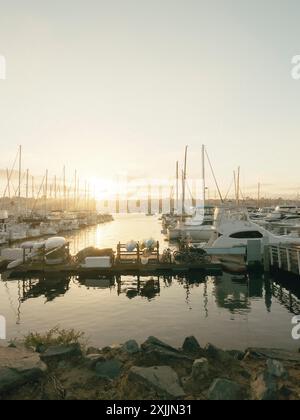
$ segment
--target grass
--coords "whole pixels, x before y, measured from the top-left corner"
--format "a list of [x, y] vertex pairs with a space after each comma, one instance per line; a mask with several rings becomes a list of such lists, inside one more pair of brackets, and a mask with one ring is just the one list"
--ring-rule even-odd
[[55, 346], [75, 344], [80, 344], [80, 347], [84, 345], [83, 341], [84, 333], [77, 331], [73, 329], [62, 329], [58, 326], [55, 327], [44, 333], [31, 332], [24, 337], [24, 343], [26, 347], [31, 348], [37, 348], [43, 346], [47, 348], [51, 346]]

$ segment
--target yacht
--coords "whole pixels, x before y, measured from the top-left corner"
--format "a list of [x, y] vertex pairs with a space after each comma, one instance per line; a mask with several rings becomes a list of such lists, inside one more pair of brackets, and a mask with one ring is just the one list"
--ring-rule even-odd
[[8, 213], [9, 212], [0, 210], [0, 246], [6, 244], [8, 239], [7, 226], [8, 217]]
[[214, 212], [215, 208], [209, 205], [202, 207], [196, 207], [194, 216], [191, 219], [183, 221], [178, 221], [175, 227], [169, 227], [167, 231], [168, 238], [170, 241], [175, 240], [185, 239], [189, 239], [193, 241], [208, 241], [215, 229], [214, 226]]
[[287, 243], [300, 245], [300, 238], [296, 238], [288, 235], [276, 235], [259, 225], [250, 220], [247, 210], [238, 208], [217, 208], [215, 214], [215, 229], [208, 243], [208, 247], [213, 248], [230, 248], [242, 246], [247, 246], [249, 240], [260, 240], [262, 252], [263, 253], [265, 244], [266, 245], [288, 244]]

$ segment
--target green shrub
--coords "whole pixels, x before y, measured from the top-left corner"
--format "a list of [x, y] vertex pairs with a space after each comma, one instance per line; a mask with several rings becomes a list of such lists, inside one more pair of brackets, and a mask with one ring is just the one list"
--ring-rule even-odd
[[43, 346], [47, 348], [51, 346], [67, 345], [74, 344], [78, 344], [83, 345], [82, 339], [83, 341], [84, 333], [71, 329], [62, 329], [58, 326], [57, 326], [44, 333], [31, 332], [24, 337], [24, 343], [26, 347], [31, 348], [29, 347], [37, 348]]

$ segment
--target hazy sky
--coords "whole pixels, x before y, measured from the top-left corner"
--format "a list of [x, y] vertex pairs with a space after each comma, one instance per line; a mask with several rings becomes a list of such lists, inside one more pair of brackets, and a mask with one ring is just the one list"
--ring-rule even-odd
[[300, 184], [299, 170], [300, 148], [300, 82], [291, 78], [291, 58], [300, 53], [300, 0], [99, 0], [8, 0], [0, 0], [0, 52], [7, 60], [7, 80], [0, 80], [0, 169], [11, 164], [19, 142], [24, 146], [24, 165], [37, 174], [46, 170], [59, 173], [65, 163], [71, 173], [76, 168], [86, 177], [108, 177], [124, 171], [137, 176], [167, 176], [173, 174], [176, 159], [182, 159], [185, 143], [190, 145], [189, 172], [193, 175], [200, 175], [200, 155], [202, 142], [206, 144], [222, 187], [227, 189], [234, 168], [241, 164], [244, 186], [253, 186], [260, 180], [264, 185], [263, 190], [273, 191], [277, 183], [279, 191], [296, 191]]

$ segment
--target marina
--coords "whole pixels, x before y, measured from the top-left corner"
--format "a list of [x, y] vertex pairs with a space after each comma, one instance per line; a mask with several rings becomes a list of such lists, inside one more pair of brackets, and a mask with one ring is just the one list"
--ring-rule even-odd
[[[147, 264], [133, 265], [130, 259], [112, 269], [89, 269], [69, 267], [49, 266], [38, 267], [36, 272], [16, 270], [14, 277], [11, 272], [2, 271], [0, 286], [1, 306], [7, 313], [11, 313], [8, 322], [11, 337], [21, 336], [27, 332], [30, 325], [41, 331], [54, 325], [71, 326], [75, 317], [78, 327], [87, 331], [90, 340], [90, 344], [104, 346], [132, 336], [139, 341], [152, 334], [159, 336], [165, 335], [171, 344], [177, 345], [187, 331], [197, 333], [199, 340], [212, 341], [223, 347], [244, 348], [251, 345], [256, 346], [287, 347], [295, 350], [298, 344], [290, 338], [290, 317], [298, 313], [300, 299], [299, 278], [285, 279], [284, 272], [280, 275], [255, 271], [230, 273], [219, 263], [210, 263], [194, 269], [188, 263], [187, 267], [158, 265], [157, 256], [154, 250], [153, 261]], [[134, 232], [138, 233], [143, 237], [152, 236], [159, 239], [161, 257], [166, 246], [164, 236], [160, 233], [161, 227], [159, 217], [155, 216], [151, 218], [139, 214], [134, 215], [114, 215], [114, 222], [76, 232], [67, 238], [71, 255], [76, 255], [82, 250], [90, 247], [115, 249], [116, 257], [118, 240], [124, 245]], [[267, 315], [266, 322], [261, 321], [263, 314]], [[137, 252], [133, 251], [132, 257], [136, 259]], [[271, 328], [267, 336], [265, 328]], [[99, 319], [106, 319], [104, 324]]]
[[150, 1], [140, 0], [39, 2], [34, 0], [26, 2], [3, 2], [0, 19], [0, 142], [0, 400], [100, 400], [100, 415], [123, 414], [146, 417], [177, 415], [188, 416], [199, 412], [198, 401], [300, 400], [300, 194], [299, 171], [299, 76], [300, 3], [293, 0], [198, 1]]

